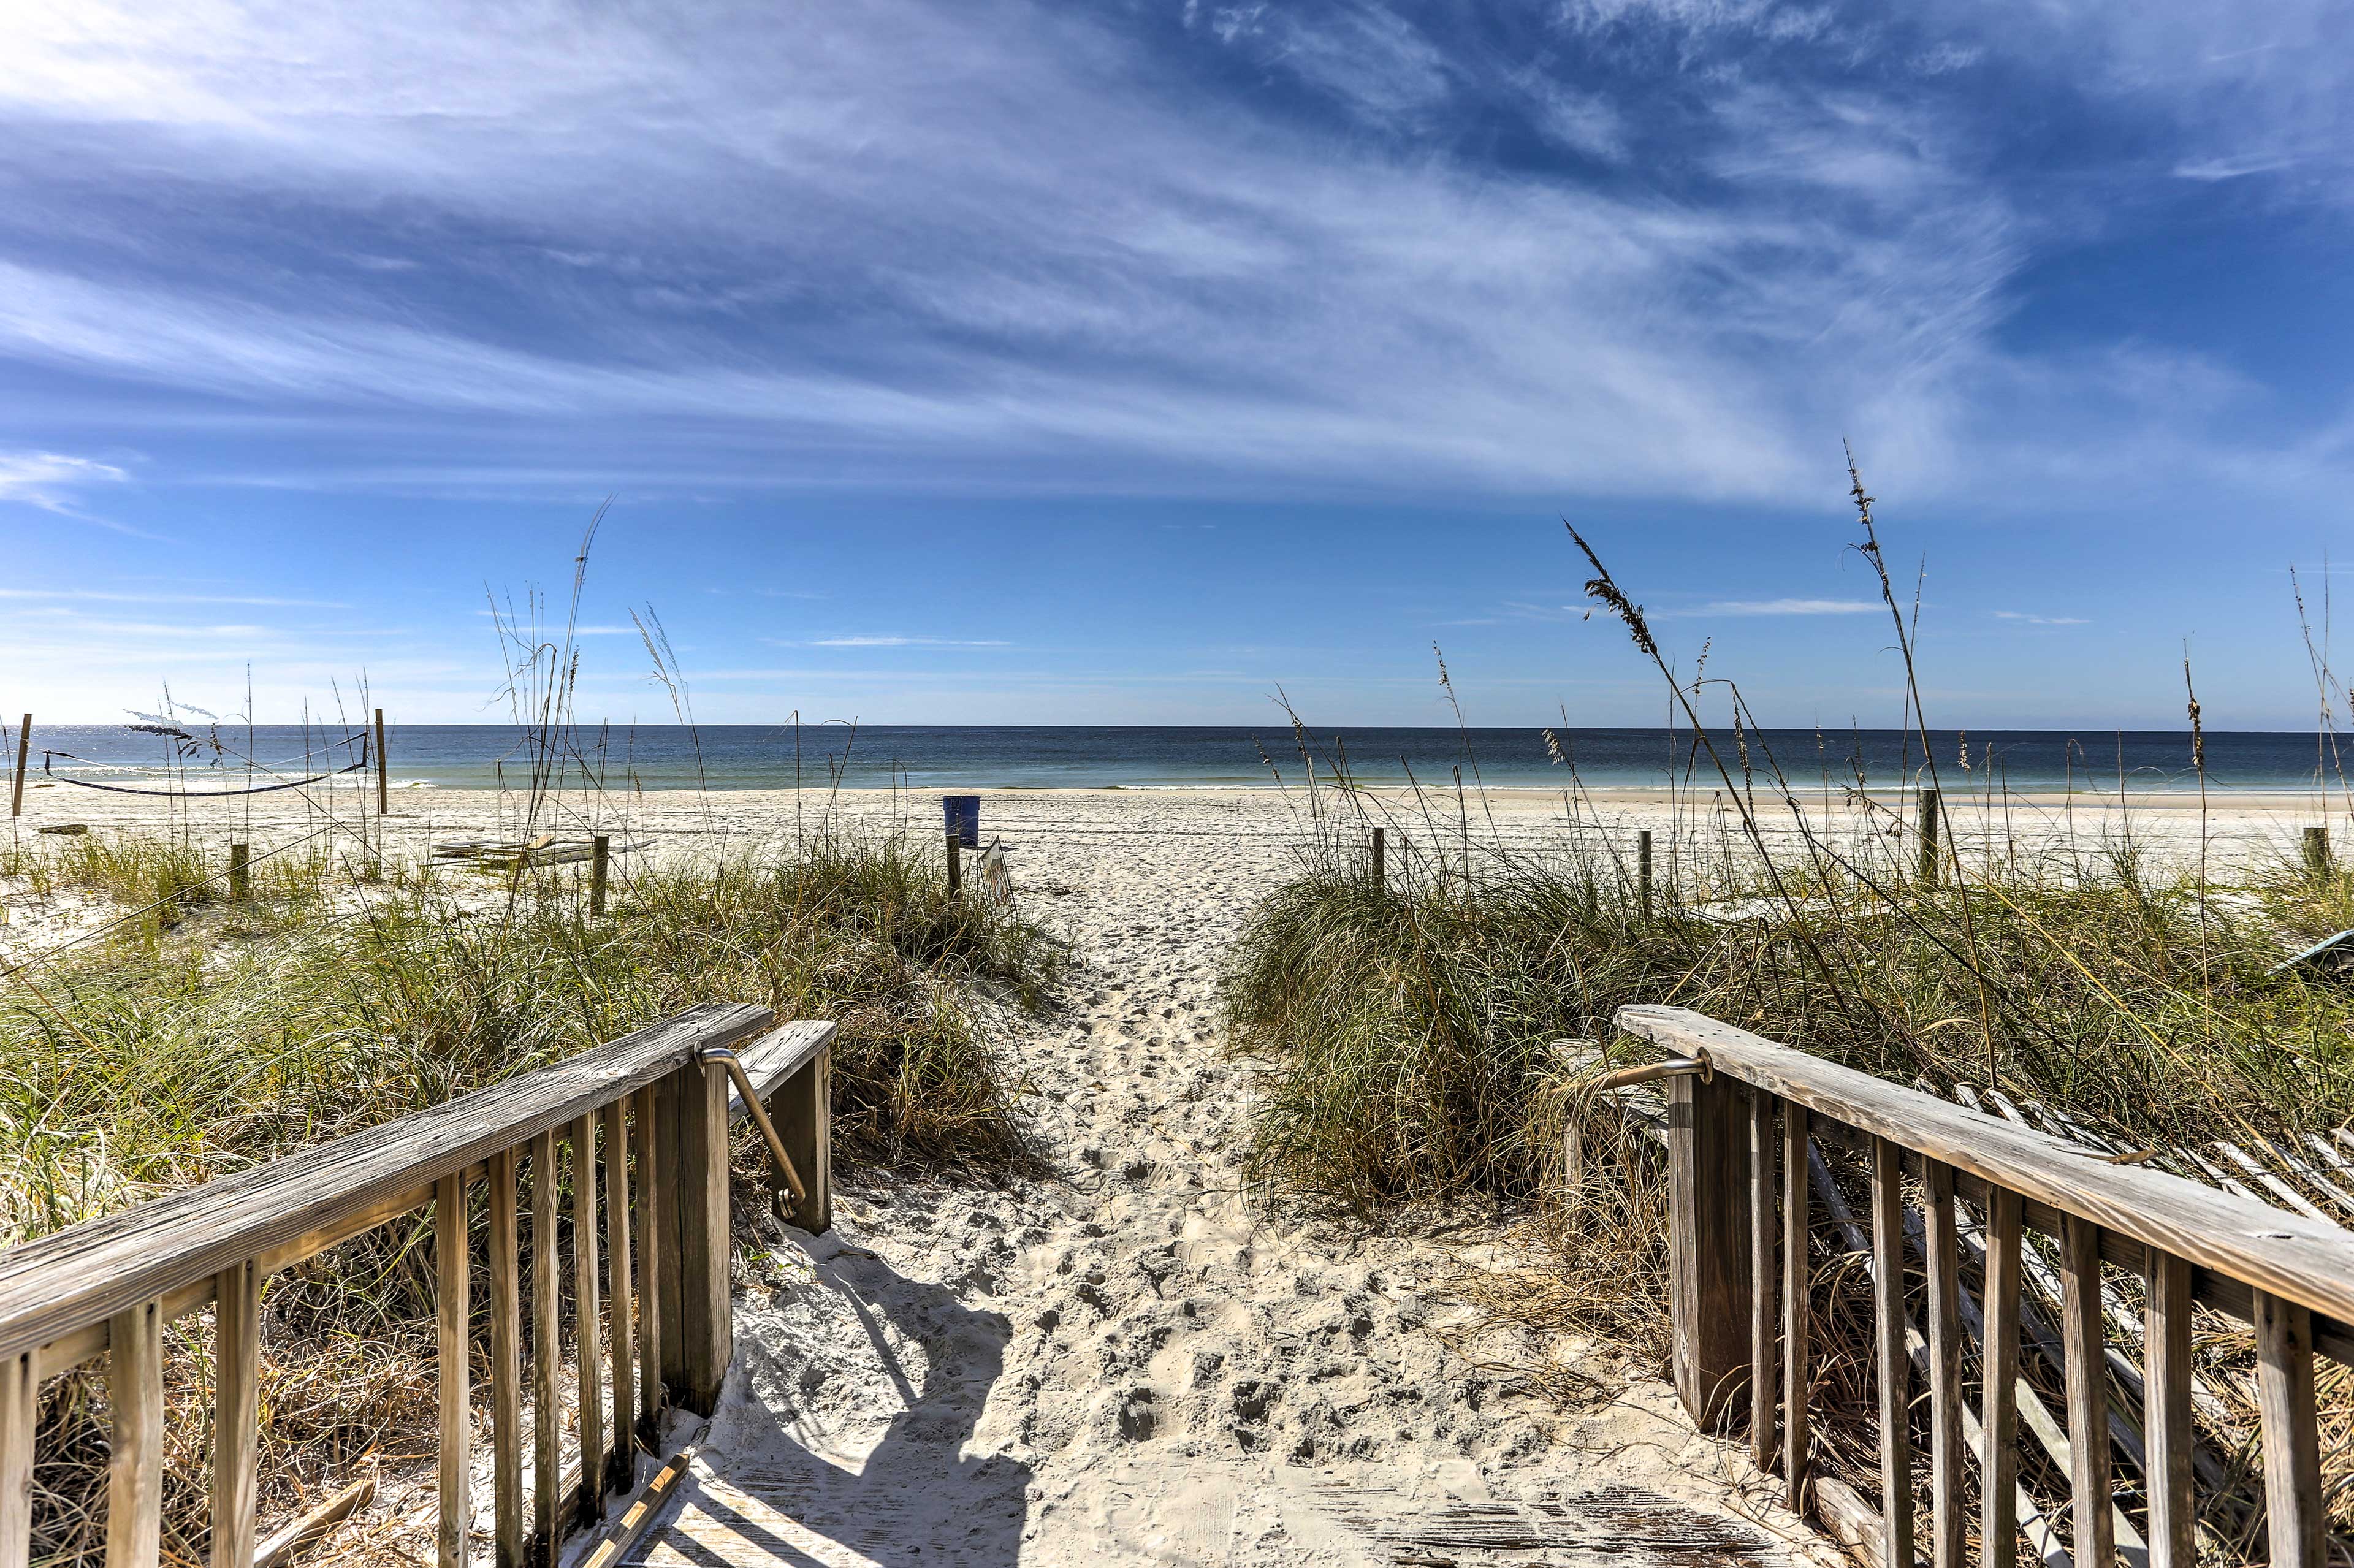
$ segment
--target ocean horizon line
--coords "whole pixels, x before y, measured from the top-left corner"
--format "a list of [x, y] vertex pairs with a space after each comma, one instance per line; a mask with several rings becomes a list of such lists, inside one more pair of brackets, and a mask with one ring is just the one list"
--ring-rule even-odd
[[[636, 789], [901, 787], [928, 790], [1076, 788], [1156, 789], [1267, 787], [1343, 775], [1363, 784], [1454, 788], [1458, 768], [1467, 787], [1644, 789], [1706, 779], [1718, 767], [1689, 728], [1620, 726], [1331, 726], [1296, 732], [1288, 726], [988, 726], [577, 725], [552, 737], [510, 723], [387, 726], [384, 775], [394, 789], [482, 789], [521, 785], [554, 768], [571, 781]], [[1777, 772], [1796, 787], [1897, 790], [1935, 778], [1948, 791], [1999, 787], [2016, 792], [2208, 789], [2226, 793], [2338, 788], [2344, 782], [2333, 736], [2285, 731], [2206, 731], [2204, 773], [2195, 766], [2188, 730], [1931, 729], [1927, 758], [1917, 731], [1767, 728], [1710, 736], [1727, 772], [1763, 783]], [[357, 726], [36, 725], [28, 750], [32, 772], [52, 785], [204, 788], [355, 776], [374, 736]]]

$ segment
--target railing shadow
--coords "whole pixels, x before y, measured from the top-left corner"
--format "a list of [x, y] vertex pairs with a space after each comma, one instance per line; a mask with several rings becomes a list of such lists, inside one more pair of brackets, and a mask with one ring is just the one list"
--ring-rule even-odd
[[[749, 1398], [730, 1402], [706, 1442], [705, 1454], [718, 1486], [699, 1486], [688, 1512], [666, 1532], [665, 1544], [702, 1568], [729, 1568], [754, 1561], [811, 1565], [864, 1560], [885, 1565], [956, 1563], [988, 1568], [1017, 1563], [1027, 1514], [1028, 1467], [1005, 1457], [967, 1457], [962, 1453], [1002, 1369], [1013, 1326], [1002, 1313], [972, 1309], [949, 1287], [906, 1277], [878, 1259], [843, 1250], [834, 1238], [792, 1235], [815, 1277], [794, 1292], [792, 1309], [826, 1322], [855, 1321], [865, 1341], [865, 1356], [851, 1357], [836, 1334], [819, 1356], [762, 1342], [758, 1334], [740, 1336], [737, 1353]], [[822, 1414], [810, 1400], [827, 1382], [859, 1377], [895, 1393], [899, 1408], [863, 1456], [850, 1462], [818, 1451]], [[893, 1343], [894, 1330], [901, 1342], [924, 1346], [924, 1366], [913, 1376]]]

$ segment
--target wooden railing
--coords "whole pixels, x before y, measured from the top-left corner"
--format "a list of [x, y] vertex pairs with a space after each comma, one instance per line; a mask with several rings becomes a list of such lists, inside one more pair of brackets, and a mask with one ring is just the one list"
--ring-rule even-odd
[[[216, 1338], [210, 1534], [212, 1568], [254, 1568], [261, 1287], [272, 1274], [418, 1210], [431, 1210], [440, 1384], [438, 1561], [446, 1568], [465, 1563], [474, 1505], [470, 1377], [478, 1358], [490, 1368], [493, 1540], [497, 1568], [555, 1563], [561, 1541], [601, 1517], [608, 1493], [631, 1484], [637, 1448], [653, 1442], [667, 1405], [709, 1414], [730, 1360], [728, 1124], [737, 1068], [774, 1108], [800, 1196], [790, 1217], [812, 1229], [827, 1223], [826, 1097], [832, 1023], [776, 1023], [767, 1008], [712, 1003], [570, 1058], [400, 1119], [23, 1245], [0, 1256], [0, 1568], [27, 1568], [37, 1423], [44, 1382], [104, 1357], [110, 1420], [106, 1560], [108, 1568], [155, 1568], [160, 1557], [164, 1451], [163, 1329], [175, 1318], [212, 1306]], [[563, 1448], [564, 1291], [557, 1208], [568, 1192], [577, 1468], [567, 1483]], [[479, 1186], [490, 1235], [488, 1357], [472, 1340], [467, 1220]], [[528, 1290], [518, 1224], [519, 1171], [529, 1168]], [[531, 1484], [525, 1483], [524, 1422], [532, 1412]], [[526, 1306], [531, 1365], [523, 1365]]]
[[[2021, 1535], [2050, 1567], [2105, 1568], [2120, 1556], [2158, 1568], [2194, 1568], [2203, 1538], [2195, 1485], [2228, 1478], [2194, 1425], [2194, 1392], [2216, 1404], [2191, 1355], [2194, 1302], [2253, 1326], [2262, 1495], [2246, 1499], [2275, 1568], [2324, 1568], [2330, 1546], [2319, 1462], [2315, 1353], [2354, 1363], [2354, 1236], [2319, 1219], [2209, 1188], [1848, 1069], [1681, 1008], [1633, 1006], [1617, 1012], [1619, 1028], [1664, 1046], [1679, 1063], [1667, 1072], [1673, 1364], [1678, 1392], [1696, 1420], [1719, 1428], [1744, 1421], [1758, 1467], [1781, 1471], [1794, 1509], [1807, 1503], [1884, 1564], [1905, 1568], [1916, 1562], [1913, 1382], [1925, 1382], [1930, 1493], [1925, 1554], [1935, 1568], [1960, 1568], [1973, 1521], [1984, 1564], [2011, 1568]], [[1877, 1520], [1852, 1518], [1863, 1505], [1850, 1488], [1808, 1473], [1812, 1389], [1810, 1197], [1866, 1264], [1872, 1281], [1882, 1493]], [[2066, 1543], [2020, 1477], [2020, 1425], [2068, 1481]], [[2137, 1276], [2147, 1294], [2142, 1319], [2116, 1335], [2142, 1342], [2140, 1365], [2107, 1340], [2104, 1265]], [[1824, 1147], [1850, 1150], [1868, 1171], [1869, 1237], [1826, 1167]], [[2020, 1371], [2023, 1330], [2034, 1351], [2058, 1365], [2065, 1414], [2057, 1417]], [[1926, 1332], [1914, 1325], [1904, 1297], [1908, 1249], [1924, 1259]], [[1979, 1344], [1980, 1398], [1965, 1399], [1964, 1339]], [[2039, 1278], [2059, 1298], [2057, 1334], [2034, 1306]], [[1977, 1465], [1977, 1519], [1966, 1504], [1966, 1464]], [[1975, 1302], [1962, 1275], [1965, 1255], [1979, 1265]], [[2056, 1243], [2052, 1259], [2024, 1236], [2031, 1227]]]

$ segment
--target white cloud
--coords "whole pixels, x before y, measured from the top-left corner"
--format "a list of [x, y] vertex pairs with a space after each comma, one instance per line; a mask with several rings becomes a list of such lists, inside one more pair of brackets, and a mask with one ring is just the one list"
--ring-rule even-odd
[[2075, 617], [2049, 617], [2009, 610], [1997, 610], [1992, 612], [1995, 619], [2036, 625], [2068, 626], [2090, 624], [2086, 619]]
[[2184, 161], [2175, 165], [2173, 172], [2178, 177], [2206, 183], [2217, 183], [2288, 168], [2300, 161], [2296, 155], [2281, 153], [2266, 153], [2237, 157], [2220, 157]]
[[79, 495], [92, 486], [124, 482], [129, 477], [122, 468], [91, 460], [47, 451], [0, 451], [0, 502], [17, 502], [63, 514], [80, 516]]
[[1776, 599], [1717, 601], [1693, 609], [1663, 610], [1653, 612], [1659, 618], [1855, 615], [1884, 611], [1885, 607], [1880, 600], [1786, 598]]
[[896, 648], [902, 647], [973, 649], [999, 649], [1010, 646], [1008, 642], [999, 640], [958, 640], [927, 636], [879, 634], [854, 634], [812, 640], [803, 642], [787, 642], [765, 639], [780, 646], [802, 646], [830, 648]]
[[[1271, 43], [1269, 61], [1334, 96], [1365, 120], [1385, 127], [1410, 121], [1442, 104], [1452, 90], [1447, 59], [1419, 27], [1380, 5], [1340, 5], [1313, 18], [1302, 11], [1284, 10], [1257, 21], [1247, 36]], [[1225, 40], [1234, 43], [1243, 35], [1239, 30]]]
[[203, 594], [166, 592], [0, 588], [0, 599], [54, 601], [90, 601], [114, 603], [229, 605], [340, 609], [350, 608], [344, 602], [263, 596]]

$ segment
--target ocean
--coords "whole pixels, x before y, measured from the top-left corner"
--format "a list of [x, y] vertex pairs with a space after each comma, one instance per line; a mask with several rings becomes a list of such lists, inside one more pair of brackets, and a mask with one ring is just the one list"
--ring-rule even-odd
[[[831, 785], [944, 790], [1003, 788], [1265, 786], [1302, 777], [1299, 742], [1284, 726], [583, 726], [571, 736], [573, 779], [583, 767], [599, 772], [610, 788], [736, 789]], [[1574, 771], [1586, 787], [1657, 787], [1690, 770], [1713, 778], [1706, 755], [1692, 758], [1689, 734], [1641, 727], [1554, 730], [1564, 762], [1555, 760], [1543, 729], [1365, 726], [1312, 733], [1320, 775], [1340, 761], [1364, 781], [1454, 787], [1454, 769], [1493, 787], [1566, 788]], [[186, 725], [182, 738], [117, 726], [35, 726], [30, 773], [133, 788], [223, 789], [322, 774], [359, 760], [359, 729]], [[1983, 787], [1989, 776], [2014, 789], [2114, 791], [2121, 773], [2132, 790], [2197, 788], [2187, 731], [1933, 731], [1930, 737], [1945, 788]], [[528, 779], [534, 748], [516, 726], [397, 725], [388, 730], [389, 775], [396, 788], [485, 788]], [[1769, 756], [1794, 782], [1851, 781], [1859, 767], [1872, 788], [1896, 788], [1921, 762], [1919, 740], [1894, 731], [1763, 730], [1746, 737], [1753, 766], [1764, 772]], [[2211, 790], [2309, 789], [2317, 782], [2317, 740], [2311, 733], [2209, 732], [2205, 746]], [[1729, 733], [1714, 739], [1728, 768], [1741, 768]]]

